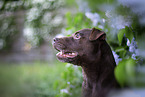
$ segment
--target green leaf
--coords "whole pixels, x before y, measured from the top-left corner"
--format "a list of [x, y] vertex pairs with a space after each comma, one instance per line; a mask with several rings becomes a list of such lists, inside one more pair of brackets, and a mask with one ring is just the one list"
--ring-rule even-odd
[[126, 63], [126, 72], [127, 78], [129, 83], [127, 84], [134, 85], [136, 83], [134, 82], [135, 80], [135, 74], [136, 76], [135, 69], [135, 60], [131, 59], [129, 59]]
[[125, 50], [124, 47], [117, 47], [115, 51], [116, 52], [120, 52]]
[[121, 29], [120, 31], [119, 29], [118, 38], [120, 44], [121, 46], [122, 41], [125, 31], [125, 29]]
[[132, 30], [128, 27], [126, 26], [125, 28], [126, 32], [125, 30], [125, 35], [129, 40], [131, 42], [134, 36]]
[[118, 65], [115, 69], [115, 75], [116, 79], [121, 86], [122, 87], [126, 86], [125, 85], [126, 79], [125, 70], [125, 66], [126, 60], [122, 60], [124, 61], [120, 61]]
[[115, 51], [116, 52], [118, 53], [121, 58], [124, 58], [127, 52], [125, 48], [126, 47], [120, 47], [122, 46], [118, 47], [117, 47]]
[[128, 59], [125, 59], [119, 62], [118, 66], [115, 68], [115, 76], [120, 85], [123, 87], [127, 84], [128, 85], [133, 86], [137, 83], [134, 81], [136, 81], [135, 77], [136, 79], [135, 65], [136, 67], [135, 63], [136, 65], [136, 61], [131, 58]]

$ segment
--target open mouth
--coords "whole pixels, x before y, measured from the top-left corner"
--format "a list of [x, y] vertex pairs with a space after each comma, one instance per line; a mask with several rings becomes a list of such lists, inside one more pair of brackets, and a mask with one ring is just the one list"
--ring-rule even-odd
[[65, 52], [61, 51], [55, 55], [58, 57], [63, 58], [73, 58], [77, 56], [78, 55], [77, 52]]

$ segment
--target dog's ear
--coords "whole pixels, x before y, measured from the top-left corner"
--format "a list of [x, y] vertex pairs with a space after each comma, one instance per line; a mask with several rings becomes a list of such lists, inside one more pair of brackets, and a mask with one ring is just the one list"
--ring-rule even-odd
[[92, 41], [99, 39], [101, 40], [105, 40], [106, 36], [106, 33], [95, 28], [92, 28], [92, 31], [90, 35], [89, 40]]

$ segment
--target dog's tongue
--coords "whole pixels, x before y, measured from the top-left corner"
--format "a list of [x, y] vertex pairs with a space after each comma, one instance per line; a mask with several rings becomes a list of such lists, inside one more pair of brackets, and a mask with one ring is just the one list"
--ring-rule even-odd
[[78, 55], [77, 54], [77, 53], [70, 52], [66, 53], [61, 51], [62, 52], [57, 53], [57, 55], [56, 56], [64, 58], [68, 58], [66, 57], [71, 58], [72, 58]]

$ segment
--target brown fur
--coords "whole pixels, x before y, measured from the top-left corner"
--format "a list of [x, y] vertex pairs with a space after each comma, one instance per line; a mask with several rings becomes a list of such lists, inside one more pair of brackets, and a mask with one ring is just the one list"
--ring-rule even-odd
[[[71, 63], [75, 65], [81, 66], [83, 71], [83, 81], [84, 79], [82, 86], [82, 96], [85, 97], [106, 97], [107, 93], [111, 90], [116, 88], [119, 87], [119, 86], [114, 76], [114, 69], [116, 65], [112, 52], [109, 46], [105, 40], [105, 38], [106, 34], [104, 32], [94, 28], [92, 29], [83, 29], [79, 31], [78, 31], [70, 37], [56, 38], [54, 40], [54, 48], [58, 50], [63, 52], [62, 56], [61, 54], [56, 55], [59, 61]], [[76, 54], [70, 56], [66, 54], [73, 52]]]

